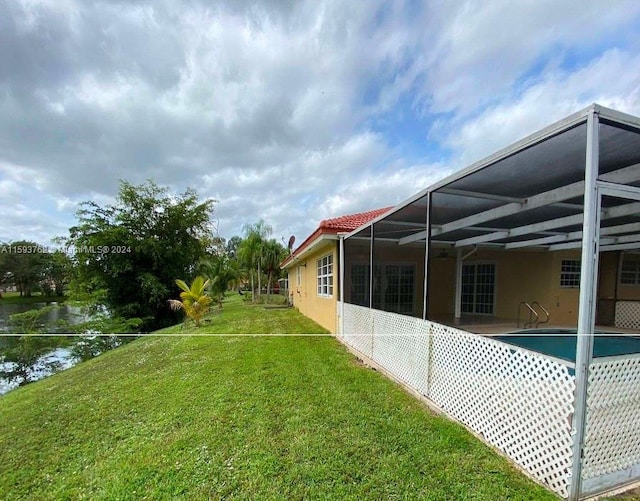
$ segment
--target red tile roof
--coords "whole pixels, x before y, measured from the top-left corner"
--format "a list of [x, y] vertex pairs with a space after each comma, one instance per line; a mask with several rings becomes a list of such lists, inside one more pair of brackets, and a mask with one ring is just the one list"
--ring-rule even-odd
[[303, 251], [307, 247], [319, 237], [324, 234], [336, 234], [342, 232], [350, 232], [378, 217], [393, 207], [387, 207], [366, 212], [341, 216], [324, 220], [321, 221], [317, 229], [310, 235], [304, 241], [296, 250], [281, 263], [282, 267]]
[[319, 225], [319, 229], [325, 229], [329, 232], [350, 232], [352, 231], [390, 210], [393, 207], [387, 207], [366, 212], [341, 216], [321, 221]]

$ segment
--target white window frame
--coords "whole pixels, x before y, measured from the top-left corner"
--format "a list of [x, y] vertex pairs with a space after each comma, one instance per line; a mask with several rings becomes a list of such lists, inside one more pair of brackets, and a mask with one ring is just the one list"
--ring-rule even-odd
[[[640, 255], [633, 253], [622, 253], [619, 271], [618, 281], [619, 285], [630, 287], [636, 287], [640, 286]], [[625, 270], [625, 258], [630, 258], [628, 257], [633, 257], [629, 261], [635, 265], [635, 269], [631, 270]], [[633, 276], [633, 281], [623, 281], [623, 275]]]
[[333, 254], [328, 254], [317, 260], [317, 280], [316, 287], [318, 296], [329, 298], [333, 297], [333, 289], [334, 285], [333, 280]]
[[[560, 282], [560, 288], [567, 289], [574, 289], [580, 287], [580, 281], [581, 259], [561, 259]], [[562, 271], [566, 263], [573, 263], [574, 271]]]
[[[472, 260], [470, 261], [464, 261], [463, 267], [469, 266], [473, 266], [474, 270], [474, 285], [473, 290], [470, 295], [473, 297], [472, 302], [467, 304], [471, 304], [473, 312], [462, 312], [463, 315], [481, 316], [490, 317], [495, 316], [496, 312], [498, 280], [498, 262], [495, 260]], [[478, 276], [478, 267], [485, 265], [493, 266], [493, 292], [491, 300], [491, 312], [480, 312], [476, 311], [479, 306], [487, 305], [490, 303], [484, 303], [478, 302], [478, 297], [482, 295], [487, 295], [478, 291], [479, 284], [477, 280]]]

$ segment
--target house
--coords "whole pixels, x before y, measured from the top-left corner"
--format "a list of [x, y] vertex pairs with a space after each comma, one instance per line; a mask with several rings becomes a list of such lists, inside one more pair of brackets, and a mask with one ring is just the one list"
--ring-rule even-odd
[[339, 235], [348, 233], [386, 212], [390, 207], [360, 213], [347, 215], [321, 221], [317, 229], [303, 241], [299, 247], [281, 263], [281, 268], [287, 271], [290, 302], [302, 313], [333, 333], [337, 333], [337, 303], [339, 295], [339, 286], [340, 268], [338, 248]]
[[[323, 240], [320, 227], [286, 263], [300, 310], [331, 329], [337, 324], [337, 338], [368, 364], [377, 367], [431, 405], [461, 423], [517, 463], [521, 469], [564, 499], [578, 500], [640, 481], [640, 248], [640, 118], [593, 104], [418, 192], [392, 209], [386, 210], [346, 234], [337, 229]], [[615, 335], [599, 335], [598, 330], [617, 331]], [[330, 290], [331, 301], [319, 305]], [[545, 333], [529, 328], [547, 326]]]

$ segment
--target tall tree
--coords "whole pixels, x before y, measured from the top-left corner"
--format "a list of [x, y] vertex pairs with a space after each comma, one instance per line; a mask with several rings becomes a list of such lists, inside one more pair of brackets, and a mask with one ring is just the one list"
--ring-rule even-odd
[[262, 219], [254, 224], [244, 224], [243, 231], [245, 236], [240, 246], [239, 251], [240, 259], [246, 263], [250, 269], [252, 292], [254, 291], [253, 271], [257, 270], [258, 292], [259, 297], [261, 293], [261, 266], [263, 247], [266, 240], [272, 233], [272, 227], [265, 223]]
[[101, 292], [106, 305], [113, 314], [125, 318], [139, 318], [143, 320], [142, 330], [153, 330], [176, 322], [179, 318], [167, 306], [166, 299], [175, 295], [175, 277], [193, 277], [199, 260], [206, 256], [212, 242], [211, 219], [215, 202], [211, 200], [199, 201], [196, 192], [190, 189], [181, 194], [175, 194], [151, 181], [139, 186], [121, 180], [119, 193], [114, 204], [103, 207], [94, 202], [85, 202], [77, 213], [78, 224], [70, 229], [69, 243], [75, 248], [75, 264], [74, 289], [79, 292], [92, 293]]
[[236, 235], [232, 237], [227, 241], [225, 249], [226, 254], [232, 259], [237, 259], [238, 255], [238, 250], [242, 242], [242, 237]]
[[262, 262], [263, 268], [267, 276], [267, 298], [271, 292], [272, 279], [279, 274], [279, 266], [282, 261], [287, 255], [287, 251], [276, 239], [271, 239], [263, 243], [262, 250]]
[[30, 297], [32, 293], [40, 288], [40, 282], [44, 279], [46, 265], [49, 257], [44, 247], [35, 242], [27, 241], [14, 241], [0, 247], [0, 276], [4, 282], [16, 286], [21, 296]]
[[50, 254], [47, 254], [44, 267], [42, 288], [44, 292], [53, 293], [57, 296], [62, 296], [67, 285], [71, 279], [72, 269], [72, 265], [71, 260], [65, 252], [57, 251]]
[[201, 261], [198, 269], [201, 274], [210, 280], [210, 291], [213, 298], [217, 300], [220, 308], [222, 308], [222, 302], [225, 292], [231, 288], [237, 285], [241, 275], [237, 260], [230, 258], [227, 254], [216, 255]]

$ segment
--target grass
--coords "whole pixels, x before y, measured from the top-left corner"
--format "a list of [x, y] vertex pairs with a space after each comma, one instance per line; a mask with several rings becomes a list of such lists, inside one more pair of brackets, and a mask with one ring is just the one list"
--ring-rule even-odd
[[45, 295], [36, 291], [31, 297], [21, 297], [19, 292], [1, 292], [0, 304], [12, 304], [19, 303], [26, 304], [48, 302], [63, 302], [67, 299], [65, 296]]
[[[553, 495], [523, 476], [509, 463], [458, 425], [434, 414], [382, 375], [359, 364], [334, 338], [327, 336], [169, 336], [142, 338], [71, 369], [0, 397], [0, 498], [11, 499], [222, 499], [556, 499]], [[235, 296], [197, 333], [320, 333], [324, 330], [292, 309], [272, 310], [245, 304]], [[187, 331], [176, 326], [162, 332], [167, 334]]]

